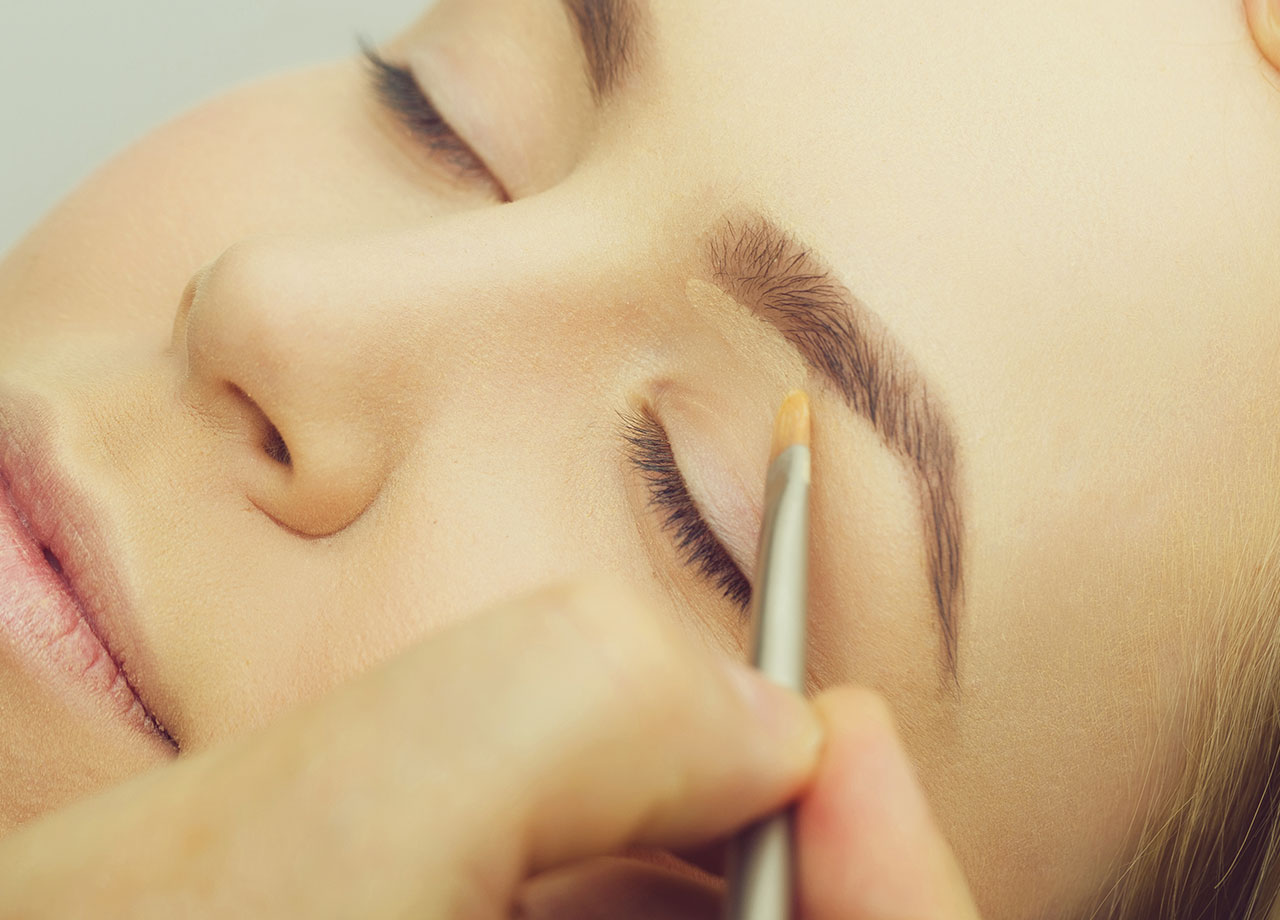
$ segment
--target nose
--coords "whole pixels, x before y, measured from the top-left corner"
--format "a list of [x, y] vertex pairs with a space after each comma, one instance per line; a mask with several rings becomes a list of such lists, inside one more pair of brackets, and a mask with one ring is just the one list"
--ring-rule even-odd
[[185, 402], [232, 444], [229, 474], [241, 484], [251, 502], [286, 528], [311, 536], [334, 534], [356, 520], [374, 501], [416, 427], [413, 407], [420, 403], [405, 391], [423, 385], [421, 362], [413, 362], [412, 341], [393, 318], [405, 306], [379, 298], [373, 279], [358, 277], [361, 261], [312, 241], [266, 239], [237, 242], [189, 281], [174, 325], [173, 351], [186, 362], [181, 388]]

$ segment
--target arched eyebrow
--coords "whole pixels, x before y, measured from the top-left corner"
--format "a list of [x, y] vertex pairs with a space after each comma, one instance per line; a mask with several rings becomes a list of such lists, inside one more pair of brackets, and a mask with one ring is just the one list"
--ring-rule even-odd
[[751, 311], [777, 328], [811, 368], [833, 385], [853, 411], [870, 422], [888, 448], [907, 466], [919, 496], [931, 587], [941, 628], [946, 670], [958, 688], [956, 632], [963, 587], [963, 519], [958, 482], [956, 441], [953, 423], [910, 354], [873, 312], [840, 283], [814, 252], [762, 215], [751, 213], [742, 218], [726, 218], [707, 235], [703, 255], [711, 280]]
[[561, 0], [582, 46], [593, 97], [598, 102], [605, 98], [626, 79], [634, 62], [644, 8], [635, 0]]

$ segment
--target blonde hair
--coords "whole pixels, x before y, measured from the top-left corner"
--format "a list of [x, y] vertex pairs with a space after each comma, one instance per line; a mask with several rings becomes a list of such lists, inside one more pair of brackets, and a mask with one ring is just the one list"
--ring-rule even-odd
[[1089, 918], [1112, 920], [1280, 920], [1277, 892], [1280, 882], [1280, 528], [1256, 552], [1245, 554], [1233, 578], [1208, 599], [1208, 632], [1188, 642], [1190, 674], [1182, 735], [1184, 760], [1180, 769], [1142, 829], [1135, 855], [1111, 880]]

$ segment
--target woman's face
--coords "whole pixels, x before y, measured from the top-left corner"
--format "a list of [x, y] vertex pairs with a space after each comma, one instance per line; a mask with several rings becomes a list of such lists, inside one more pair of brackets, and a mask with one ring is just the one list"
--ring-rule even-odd
[[[402, 72], [382, 69], [382, 90], [411, 109], [403, 118], [378, 100], [374, 68], [356, 59], [244, 88], [202, 106], [115, 159], [40, 224], [0, 267], [0, 415], [9, 431], [48, 426], [51, 458], [88, 494], [110, 546], [89, 568], [117, 575], [121, 605], [103, 631], [145, 704], [185, 752], [237, 735], [499, 598], [579, 572], [610, 571], [653, 597], [708, 647], [741, 658], [748, 634], [738, 567], [750, 573], [772, 414], [790, 387], [808, 388], [815, 414], [810, 687], [856, 681], [884, 692], [986, 916], [1023, 917], [1086, 898], [1131, 843], [1151, 795], [1176, 766], [1187, 673], [1218, 589], [1247, 567], [1274, 514], [1280, 367], [1280, 92], [1229, 0], [963, 4], [598, 1], [593, 35], [581, 0], [444, 0], [379, 52], [411, 70], [459, 137], [431, 118]], [[0, 826], [13, 825], [174, 754], [38, 679], [20, 651], [0, 650]], [[703, 517], [676, 547], [682, 487]]]

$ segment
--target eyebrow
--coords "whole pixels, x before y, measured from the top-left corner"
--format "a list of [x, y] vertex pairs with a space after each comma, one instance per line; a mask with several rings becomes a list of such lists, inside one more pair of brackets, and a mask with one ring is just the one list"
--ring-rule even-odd
[[641, 17], [641, 11], [635, 0], [560, 0], [574, 26], [584, 53], [587, 73], [593, 97], [598, 102], [609, 96], [626, 78], [632, 69]]
[[740, 220], [725, 218], [707, 237], [704, 255], [714, 281], [748, 308], [778, 329], [810, 366], [832, 383], [850, 408], [871, 423], [887, 447], [909, 468], [920, 500], [930, 582], [941, 630], [945, 664], [954, 686], [958, 686], [956, 631], [963, 590], [963, 518], [957, 488], [956, 440], [952, 422], [908, 352], [869, 308], [853, 295], [811, 251], [762, 215], [753, 213]]

